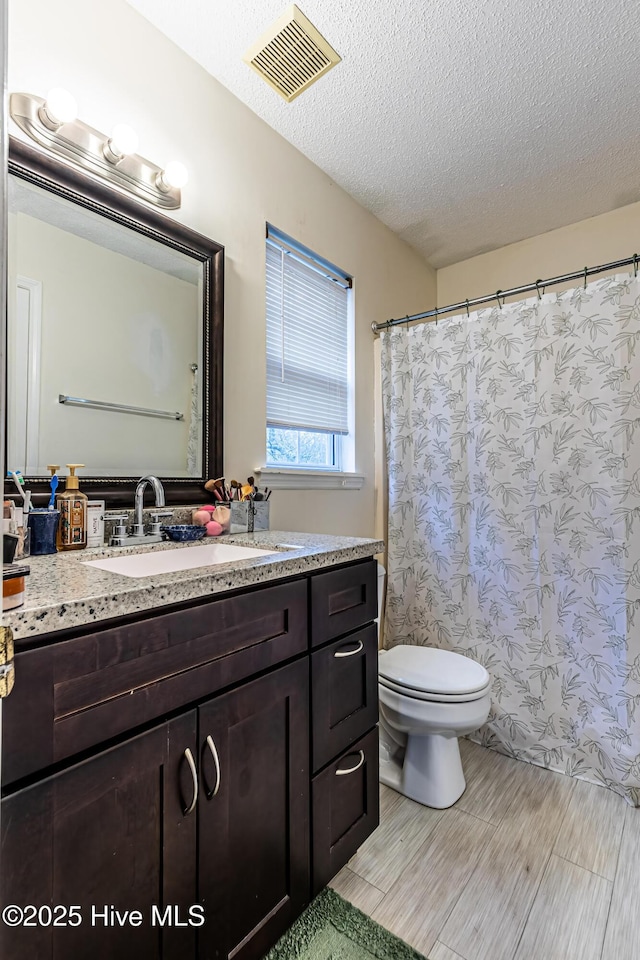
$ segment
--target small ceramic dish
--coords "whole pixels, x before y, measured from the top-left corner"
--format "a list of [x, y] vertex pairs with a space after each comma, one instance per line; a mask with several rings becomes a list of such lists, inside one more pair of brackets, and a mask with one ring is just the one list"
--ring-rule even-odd
[[198, 525], [169, 525], [161, 527], [162, 531], [172, 540], [178, 542], [182, 542], [195, 541], [201, 539], [206, 535], [206, 531], [205, 527]]

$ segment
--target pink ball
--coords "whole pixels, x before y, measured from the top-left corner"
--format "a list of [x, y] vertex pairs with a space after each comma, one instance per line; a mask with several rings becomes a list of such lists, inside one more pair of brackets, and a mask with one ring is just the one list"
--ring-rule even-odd
[[205, 526], [209, 523], [211, 519], [211, 515], [209, 511], [205, 509], [200, 509], [192, 513], [192, 522], [195, 524]]
[[218, 536], [222, 534], [223, 530], [222, 526], [217, 522], [212, 520], [206, 524], [206, 530], [208, 536]]
[[204, 511], [213, 512], [215, 508], [215, 506], [211, 505], [205, 505], [200, 508], [200, 509]]

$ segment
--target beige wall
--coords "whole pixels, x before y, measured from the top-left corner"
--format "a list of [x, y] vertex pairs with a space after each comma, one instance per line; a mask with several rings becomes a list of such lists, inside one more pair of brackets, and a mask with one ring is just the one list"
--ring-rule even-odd
[[[635, 203], [601, 215], [521, 241], [441, 269], [437, 273], [437, 306], [444, 306], [491, 292], [577, 271], [586, 266], [593, 266], [632, 256], [636, 252], [640, 252], [640, 203]], [[553, 290], [563, 289], [559, 286]]]
[[226, 246], [225, 390], [225, 475], [242, 478], [265, 461], [264, 231], [267, 220], [355, 276], [356, 319], [356, 470], [367, 477], [362, 491], [276, 491], [272, 498], [272, 527], [372, 536], [376, 526], [374, 479], [374, 343], [370, 323], [421, 310], [435, 303], [435, 273], [422, 259], [303, 156], [121, 0], [10, 0], [9, 89], [44, 95], [52, 85], [63, 85], [78, 97], [80, 118], [107, 133], [117, 121], [128, 122], [140, 133], [140, 153], [159, 163], [178, 158], [189, 167], [190, 177], [176, 218]]

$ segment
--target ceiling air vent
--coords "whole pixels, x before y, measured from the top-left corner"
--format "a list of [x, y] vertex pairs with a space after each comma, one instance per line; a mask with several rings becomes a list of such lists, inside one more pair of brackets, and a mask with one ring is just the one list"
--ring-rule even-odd
[[342, 59], [299, 9], [293, 4], [245, 54], [244, 61], [265, 79], [268, 84], [288, 102], [293, 100]]

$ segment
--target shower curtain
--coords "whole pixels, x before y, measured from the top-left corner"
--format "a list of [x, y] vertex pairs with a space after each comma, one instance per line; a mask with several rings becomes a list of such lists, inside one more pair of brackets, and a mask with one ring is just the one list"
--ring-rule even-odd
[[388, 577], [385, 646], [403, 643], [437, 646], [465, 654], [481, 662], [492, 675], [492, 710], [488, 723], [473, 739], [512, 756], [607, 786], [640, 806], [640, 280], [625, 275], [444, 321], [383, 332], [382, 377], [389, 494]]

